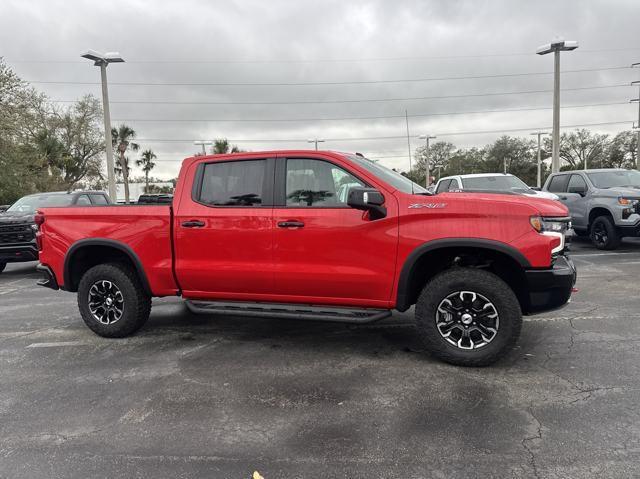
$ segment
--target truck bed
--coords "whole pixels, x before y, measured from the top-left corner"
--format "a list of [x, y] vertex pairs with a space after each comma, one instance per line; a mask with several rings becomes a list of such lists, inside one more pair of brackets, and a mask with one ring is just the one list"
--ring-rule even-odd
[[[144, 267], [149, 287], [154, 296], [174, 295], [179, 290], [173, 275], [172, 256], [172, 210], [170, 205], [114, 205], [101, 207], [82, 207], [44, 208], [40, 210], [44, 215], [45, 221], [41, 226], [42, 240], [48, 243], [41, 254], [40, 261], [49, 265], [57, 272], [65, 272], [65, 261], [79, 245], [86, 245], [88, 241], [95, 245], [116, 243], [124, 250], [128, 250]], [[59, 286], [64, 288], [64, 275], [57, 274]]]

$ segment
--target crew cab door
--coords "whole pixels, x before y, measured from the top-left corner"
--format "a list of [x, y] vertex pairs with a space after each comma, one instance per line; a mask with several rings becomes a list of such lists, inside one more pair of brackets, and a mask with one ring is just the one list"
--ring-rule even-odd
[[218, 159], [194, 165], [195, 171], [190, 171], [184, 179], [185, 185], [194, 184], [184, 189], [174, 215], [175, 261], [176, 276], [186, 298], [217, 298], [247, 300], [256, 300], [273, 291], [273, 239], [272, 216], [274, 169], [274, 159], [248, 155], [244, 158]]
[[588, 186], [584, 178], [579, 174], [574, 173], [570, 175], [567, 187], [567, 192], [563, 194], [559, 193], [565, 198], [561, 201], [566, 205], [570, 212], [574, 226], [585, 228], [588, 226], [587, 204]]
[[275, 291], [289, 301], [320, 304], [337, 304], [376, 307], [386, 307], [390, 298], [394, 279], [398, 232], [397, 203], [394, 196], [384, 191], [387, 214], [385, 218], [371, 220], [368, 213], [348, 207], [347, 200], [349, 188], [356, 186], [377, 187], [351, 170], [348, 163], [319, 155], [301, 157], [277, 158], [274, 216], [274, 247]]

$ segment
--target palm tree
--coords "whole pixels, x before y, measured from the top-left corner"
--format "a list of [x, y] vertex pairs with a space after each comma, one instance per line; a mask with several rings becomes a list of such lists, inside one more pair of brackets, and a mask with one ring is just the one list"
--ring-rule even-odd
[[145, 193], [148, 193], [149, 185], [149, 174], [151, 170], [156, 166], [153, 160], [157, 158], [156, 154], [152, 150], [148, 149], [143, 151], [141, 155], [141, 159], [136, 160], [136, 165], [143, 168], [142, 169], [145, 175]]
[[235, 145], [231, 146], [229, 142], [226, 138], [222, 138], [224, 139], [219, 139], [214, 141], [213, 150], [213, 154], [217, 154], [236, 153], [242, 151]]
[[122, 171], [123, 180], [125, 192], [125, 203], [129, 203], [130, 199], [128, 178], [129, 180], [129, 171], [128, 162], [125, 156], [126, 150], [139, 151], [139, 144], [133, 142], [136, 136], [136, 132], [130, 127], [122, 123], [118, 128], [112, 128], [112, 143], [119, 156], [120, 168]]

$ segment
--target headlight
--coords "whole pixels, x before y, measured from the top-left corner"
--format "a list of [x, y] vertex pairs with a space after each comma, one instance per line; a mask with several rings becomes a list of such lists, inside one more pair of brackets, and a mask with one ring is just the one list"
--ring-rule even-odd
[[538, 233], [549, 232], [565, 234], [571, 227], [571, 222], [569, 218], [546, 218], [538, 216], [532, 216], [530, 219], [530, 224]]
[[633, 207], [637, 205], [640, 200], [640, 199], [636, 198], [619, 197], [618, 199], [618, 203], [619, 205]]

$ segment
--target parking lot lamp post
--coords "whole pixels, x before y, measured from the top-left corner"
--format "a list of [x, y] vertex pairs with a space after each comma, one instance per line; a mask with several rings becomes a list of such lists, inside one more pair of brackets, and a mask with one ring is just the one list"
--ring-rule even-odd
[[425, 167], [426, 175], [425, 186], [428, 188], [430, 185], [430, 157], [429, 148], [430, 148], [429, 144], [431, 139], [436, 139], [436, 136], [424, 135], [420, 135], [419, 138], [425, 140], [426, 140], [425, 153]]
[[95, 66], [99, 66], [101, 70], [101, 78], [105, 135], [105, 142], [107, 165], [107, 175], [109, 196], [116, 202], [117, 194], [115, 182], [115, 171], [114, 166], [109, 105], [106, 69], [109, 63], [114, 63], [125, 62], [118, 52], [109, 52], [102, 54], [92, 50], [89, 50], [80, 56], [93, 61]]
[[537, 135], [537, 187], [541, 189], [541, 135], [548, 135], [548, 133], [542, 132], [534, 132], [530, 135]]
[[558, 39], [550, 43], [539, 47], [535, 52], [539, 55], [543, 55], [554, 52], [554, 82], [553, 105], [553, 123], [552, 142], [553, 146], [552, 151], [552, 173], [559, 173], [560, 165], [559, 153], [560, 129], [560, 52], [574, 50], [578, 48], [578, 41], [569, 41]]
[[326, 141], [323, 139], [313, 138], [315, 139], [309, 139], [308, 138], [307, 143], [314, 143], [316, 152], [318, 149], [318, 143], [321, 143]]
[[[631, 83], [639, 86], [639, 96], [637, 100], [638, 102], [638, 122], [636, 126], [637, 139], [636, 152], [636, 169], [640, 169], [640, 81], [635, 81]], [[636, 67], [640, 67], [640, 62], [632, 64], [632, 68]]]

